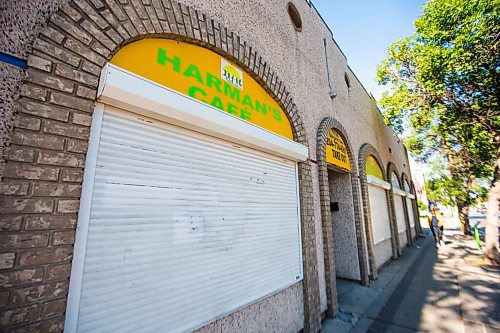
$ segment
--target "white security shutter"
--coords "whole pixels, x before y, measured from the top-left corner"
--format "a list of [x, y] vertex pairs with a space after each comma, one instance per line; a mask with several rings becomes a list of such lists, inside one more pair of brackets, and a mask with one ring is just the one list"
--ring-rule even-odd
[[392, 255], [391, 234], [386, 194], [384, 188], [378, 186], [368, 185], [370, 206], [375, 252], [375, 258], [378, 268], [390, 259]]
[[413, 210], [412, 199], [411, 199], [407, 197], [406, 199], [407, 205], [408, 214], [409, 218], [409, 222], [410, 226], [411, 234], [412, 239], [416, 237], [415, 224], [415, 220]]
[[139, 122], [138, 117], [109, 112], [110, 108], [106, 106], [100, 136], [92, 196], [77, 322], [77, 330], [83, 332], [178, 332], [191, 330], [239, 308], [291, 285], [302, 279], [302, 268], [296, 163], [241, 147], [197, 133], [149, 120]]
[[403, 201], [406, 198], [396, 193], [394, 193], [394, 198], [396, 218], [398, 227], [398, 234], [400, 244], [400, 248], [405, 248], [408, 242], [406, 232], [406, 226], [405, 215]]

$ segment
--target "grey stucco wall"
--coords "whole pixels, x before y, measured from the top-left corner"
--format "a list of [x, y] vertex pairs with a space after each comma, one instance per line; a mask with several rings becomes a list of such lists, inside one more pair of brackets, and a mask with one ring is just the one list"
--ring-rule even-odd
[[[32, 44], [49, 17], [66, 1], [56, 0], [32, 0], [28, 1], [2, 0], [0, 4], [0, 43], [0, 52], [8, 54], [25, 60], [32, 49]], [[13, 122], [13, 112], [16, 103], [19, 97], [19, 91], [24, 74], [23, 70], [10, 64], [0, 63], [0, 166], [0, 178], [3, 174], [3, 164], [5, 160], [5, 149], [10, 140], [11, 130]]]
[[19, 97], [21, 82], [25, 71], [12, 65], [0, 62], [0, 121], [0, 178], [3, 174], [3, 164], [5, 160], [6, 149], [9, 142], [13, 123], [13, 115], [16, 103]]
[[[314, 203], [315, 228], [316, 230], [316, 241], [318, 252], [317, 259], [318, 257], [318, 270], [320, 289], [320, 294], [321, 310], [322, 312], [326, 311], [327, 307], [327, 298], [325, 286], [325, 267], [324, 260], [323, 241], [322, 231], [321, 210], [320, 200], [315, 200]], [[313, 190], [313, 194], [315, 198], [319, 197], [319, 185], [318, 172], [317, 165], [313, 164], [312, 170]]]
[[32, 49], [32, 44], [40, 32], [42, 27], [46, 25], [47, 19], [55, 12], [59, 9], [61, 5], [67, 2], [66, 0], [31, 0], [27, 1], [5, 0], [0, 1], [0, 24], [3, 28], [0, 31], [0, 51], [15, 56], [25, 59]]
[[[293, 1], [302, 16], [303, 28], [301, 32], [294, 31], [286, 10], [287, 1], [258, 2], [221, 0], [215, 1], [181, 0], [186, 4], [205, 12], [245, 38], [255, 48], [286, 83], [305, 121], [307, 137], [313, 138], [322, 119], [328, 116], [333, 116], [342, 123], [357, 154], [362, 143], [369, 143], [376, 147], [385, 163], [391, 161], [395, 163], [399, 171], [411, 174], [403, 145], [390, 128], [384, 124], [382, 115], [377, 110], [374, 102], [351, 71], [343, 54], [332, 39], [331, 33], [319, 17], [315, 9], [305, 1], [299, 0]], [[32, 43], [52, 13], [65, 4], [67, 0], [31, 1], [27, 2], [7, 0], [1, 3], [0, 25], [4, 26], [0, 34], [0, 51], [23, 58], [30, 52]], [[331, 81], [337, 97], [333, 99], [329, 98], [323, 43], [325, 37], [327, 43]], [[315, 140], [310, 140], [310, 158], [315, 159]], [[345, 72], [350, 77], [351, 89], [347, 88], [344, 78]]]
[[[179, 1], [201, 10], [210, 17], [224, 23], [227, 27], [247, 40], [269, 64], [286, 84], [304, 120], [306, 135], [308, 139], [311, 159], [316, 160], [316, 133], [321, 122], [325, 117], [333, 117], [342, 123], [348, 135], [356, 157], [363, 143], [369, 143], [377, 148], [384, 163], [394, 162], [400, 171], [410, 174], [407, 159], [402, 145], [385, 124], [373, 101], [348, 67], [345, 57], [332, 40], [331, 33], [321, 20], [313, 7], [303, 0], [293, 1], [302, 16], [303, 28], [301, 32], [294, 31], [286, 11], [287, 1], [247, 1], [221, 0], [215, 1], [181, 0]], [[31, 50], [31, 46], [50, 16], [68, 1], [58, 0], [41, 1], [43, 0], [23, 1], [6, 0], [1, 2], [0, 21], [2, 27], [0, 37], [0, 51], [26, 59]], [[298, 327], [297, 318], [303, 319], [302, 292], [299, 287], [293, 287], [272, 297], [232, 315], [232, 319], [228, 321], [221, 320], [210, 326], [214, 330], [220, 330], [225, 327], [237, 328], [248, 327], [256, 328], [256, 322], [269, 323], [271, 318], [261, 318], [258, 313], [263, 309], [284, 304], [291, 317], [285, 319], [289, 328], [294, 330]], [[2, 87], [0, 93], [2, 104], [2, 112], [2, 126], [0, 130], [1, 150], [8, 141], [10, 127], [12, 123], [12, 104], [16, 102], [24, 72], [7, 64], [0, 64]], [[326, 300], [320, 206], [317, 170], [313, 165], [312, 170], [314, 209], [321, 310], [326, 310]], [[323, 44], [326, 38], [332, 86], [338, 96], [333, 99], [329, 98]], [[347, 88], [344, 79], [345, 72], [350, 77], [351, 89]], [[285, 326], [275, 326], [280, 331]], [[3, 161], [3, 149], [0, 155]]]
[[269, 332], [299, 332], [303, 327], [303, 311], [301, 302], [302, 298], [302, 285], [299, 283], [291, 287], [235, 312], [200, 329], [194, 332], [199, 333], [224, 332], [260, 332], [264, 333]]
[[336, 273], [338, 277], [356, 280], [360, 280], [360, 272], [354, 216], [353, 198], [351, 188], [351, 178], [349, 173], [339, 173], [330, 170], [328, 173], [330, 188], [330, 198], [331, 202], [338, 202], [339, 207], [339, 211], [331, 211], [331, 217], [333, 226], [334, 248]]

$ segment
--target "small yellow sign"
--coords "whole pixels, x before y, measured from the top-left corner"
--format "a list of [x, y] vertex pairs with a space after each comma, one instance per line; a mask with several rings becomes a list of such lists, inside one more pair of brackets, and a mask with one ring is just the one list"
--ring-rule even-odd
[[326, 159], [327, 163], [337, 166], [347, 171], [351, 171], [351, 167], [347, 149], [345, 142], [341, 136], [336, 130], [332, 129], [327, 135], [326, 154]]
[[138, 41], [125, 46], [112, 58], [111, 63], [129, 71], [224, 111], [293, 141], [292, 127], [284, 112], [278, 104], [253, 78], [221, 56], [205, 48], [173, 40], [152, 38]]
[[233, 66], [225, 60], [226, 59], [221, 58], [221, 76], [222, 78], [236, 87], [241, 90], [243, 89], [243, 76], [242, 71]]
[[371, 175], [380, 179], [384, 180], [383, 174], [381, 168], [375, 158], [371, 155], [367, 157], [366, 164], [366, 173], [367, 175]]

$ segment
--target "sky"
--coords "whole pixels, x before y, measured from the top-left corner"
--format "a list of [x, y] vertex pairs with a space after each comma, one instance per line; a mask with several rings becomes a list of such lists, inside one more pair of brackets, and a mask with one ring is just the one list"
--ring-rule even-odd
[[346, 56], [349, 65], [366, 89], [378, 100], [386, 88], [376, 84], [376, 66], [386, 58], [388, 47], [396, 40], [412, 35], [414, 31], [413, 21], [421, 14], [421, 7], [427, 1], [421, 0], [311, 0], [315, 7], [333, 32], [333, 37]]

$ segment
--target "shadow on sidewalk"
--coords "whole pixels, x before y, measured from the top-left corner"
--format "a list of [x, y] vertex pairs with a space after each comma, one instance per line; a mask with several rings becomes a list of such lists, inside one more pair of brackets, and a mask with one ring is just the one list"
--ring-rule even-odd
[[445, 232], [446, 247], [435, 248], [433, 238], [428, 229], [423, 229], [428, 238], [417, 240], [414, 245], [406, 250], [401, 257], [387, 265], [379, 274], [379, 278], [368, 286], [363, 286], [351, 281], [337, 279], [340, 313], [336, 318], [325, 320], [322, 333], [366, 332], [389, 333], [428, 332], [451, 333], [500, 332], [500, 274], [498, 270], [484, 268], [467, 264], [471, 260], [482, 258], [482, 253], [477, 249], [473, 238], [466, 237], [453, 230]]
[[[446, 286], [438, 288], [433, 281], [433, 268], [438, 260], [437, 254], [428, 241], [425, 247], [421, 248], [426, 252], [420, 254], [398, 285], [366, 332], [376, 332], [378, 333], [398, 330], [402, 331], [406, 330], [411, 331], [418, 329], [421, 321], [421, 312], [423, 305], [430, 301], [434, 303], [446, 298], [455, 292]], [[427, 293], [429, 289], [438, 291], [432, 295], [432, 299], [428, 299]], [[441, 279], [447, 279], [448, 277], [442, 275]], [[402, 256], [399, 260], [403, 259]]]
[[482, 256], [464, 236], [446, 236], [447, 247], [435, 249], [433, 242], [428, 242], [396, 287], [376, 317], [366, 331], [379, 333], [384, 332], [441, 332], [446, 333], [465, 332], [476, 332], [478, 328], [482, 332], [489, 332], [488, 327], [493, 330], [500, 329], [500, 309], [499, 278], [498, 271], [492, 272], [479, 268], [474, 268], [471, 272], [468, 266], [463, 263], [463, 258]]

